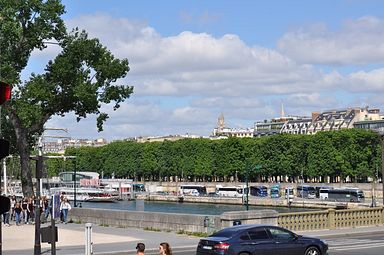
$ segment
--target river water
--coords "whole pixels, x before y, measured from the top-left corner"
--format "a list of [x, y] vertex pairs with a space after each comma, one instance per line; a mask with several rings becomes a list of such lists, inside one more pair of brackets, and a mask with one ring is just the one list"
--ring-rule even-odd
[[[177, 213], [186, 214], [216, 215], [219, 215], [225, 212], [234, 211], [242, 211], [246, 210], [246, 207], [241, 205], [214, 204], [200, 203], [190, 203], [164, 202], [148, 201], [144, 201], [144, 211], [151, 212]], [[83, 208], [97, 208], [104, 209], [125, 210], [136, 211], [136, 201], [116, 201], [118, 202], [108, 203], [84, 202], [78, 203], [78, 207], [80, 203]], [[249, 206], [249, 210], [257, 210], [270, 209], [275, 210], [279, 212], [288, 212], [307, 211], [311, 211], [311, 209], [305, 208], [297, 208], [275, 207], [253, 206]]]

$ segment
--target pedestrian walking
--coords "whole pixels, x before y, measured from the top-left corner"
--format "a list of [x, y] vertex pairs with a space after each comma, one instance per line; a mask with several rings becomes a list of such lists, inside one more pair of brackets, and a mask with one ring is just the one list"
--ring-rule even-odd
[[20, 225], [21, 221], [22, 214], [22, 210], [21, 206], [19, 202], [17, 202], [14, 209], [15, 215], [16, 224], [17, 226]]
[[4, 226], [8, 226], [10, 225], [9, 222], [10, 215], [10, 211], [5, 211], [7, 212], [4, 212], [2, 216], [3, 216], [3, 220]]
[[61, 204], [64, 202], [64, 198], [66, 198], [65, 194], [66, 195], [65, 191], [64, 193], [63, 191], [60, 196], [60, 221], [63, 222], [64, 222], [63, 212], [61, 208]]
[[27, 224], [28, 220], [27, 222], [28, 208], [27, 210], [28, 206], [28, 199], [26, 198], [22, 200], [22, 204], [21, 205], [23, 212], [23, 219], [25, 224]]
[[165, 242], [161, 243], [160, 242], [159, 249], [159, 254], [162, 255], [172, 255], [172, 251], [170, 246], [169, 243]]
[[43, 198], [42, 206], [43, 204], [44, 218], [46, 222], [50, 213], [50, 205], [47, 197], [45, 195]]
[[68, 212], [71, 210], [71, 206], [67, 198], [64, 198], [63, 202], [60, 205], [60, 210], [62, 211], [63, 215], [63, 221], [66, 225], [67, 223]]
[[34, 202], [32, 197], [31, 196], [28, 200], [27, 207], [27, 219], [26, 221], [28, 225], [30, 220], [32, 224], [33, 222], [34, 224], [34, 215], [35, 217], [34, 210]]
[[135, 254], [140, 255], [145, 255], [145, 244], [143, 243], [137, 243], [136, 247], [137, 253]]
[[16, 196], [13, 195], [10, 200], [11, 210], [11, 220], [15, 220], [15, 213], [14, 209], [17, 201], [16, 200]]

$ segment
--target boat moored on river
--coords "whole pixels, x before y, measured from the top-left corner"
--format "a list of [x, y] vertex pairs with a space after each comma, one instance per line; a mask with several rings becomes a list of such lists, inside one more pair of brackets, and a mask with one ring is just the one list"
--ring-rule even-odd
[[50, 191], [51, 195], [54, 194], [62, 194], [66, 196], [70, 201], [74, 201], [76, 195], [76, 201], [91, 202], [113, 202], [117, 200], [118, 199], [118, 195], [116, 191], [112, 190], [108, 190], [89, 187], [82, 187], [74, 189], [73, 187], [54, 187], [56, 188], [51, 188]]

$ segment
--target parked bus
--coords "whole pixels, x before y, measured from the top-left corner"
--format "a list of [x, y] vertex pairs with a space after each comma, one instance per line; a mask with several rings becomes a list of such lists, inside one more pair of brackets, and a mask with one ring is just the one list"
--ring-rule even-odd
[[245, 193], [246, 195], [246, 188], [242, 186], [236, 186], [224, 187], [220, 185], [217, 185], [216, 188], [216, 194], [217, 192], [218, 196], [231, 197], [242, 197]]
[[202, 185], [181, 185], [179, 191], [181, 195], [187, 195], [198, 196], [202, 196], [207, 195], [206, 187]]
[[316, 198], [320, 198], [320, 190], [323, 189], [327, 190], [329, 189], [333, 189], [333, 187], [327, 186], [317, 186], [315, 187], [316, 193]]
[[328, 196], [329, 190], [333, 189], [333, 187], [321, 187], [319, 190], [319, 196], [320, 200], [328, 200], [329, 197]]
[[250, 195], [255, 196], [264, 197], [268, 196], [268, 194], [267, 187], [265, 186], [251, 186], [250, 189]]
[[274, 185], [270, 188], [270, 192], [271, 198], [279, 198], [280, 196], [280, 185]]
[[299, 185], [301, 186], [297, 186], [297, 197], [308, 198], [316, 198], [316, 189], [314, 187], [307, 185]]
[[328, 200], [343, 202], [363, 202], [365, 197], [363, 191], [358, 189], [332, 189], [328, 190]]

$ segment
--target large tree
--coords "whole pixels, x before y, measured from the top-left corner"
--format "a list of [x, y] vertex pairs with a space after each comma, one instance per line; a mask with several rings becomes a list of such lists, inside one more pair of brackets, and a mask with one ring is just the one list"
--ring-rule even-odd
[[[118, 60], [96, 39], [89, 38], [86, 32], [76, 29], [68, 32], [61, 17], [66, 12], [60, 0], [0, 0], [0, 79], [13, 85], [12, 100], [3, 107], [14, 130], [16, 147], [20, 157], [23, 192], [26, 196], [33, 194], [32, 183], [32, 175], [29, 165], [29, 159], [31, 150], [28, 141], [42, 133], [46, 122], [55, 115], [63, 116], [73, 111], [78, 121], [90, 114], [97, 114], [97, 127], [101, 131], [104, 122], [109, 116], [101, 111], [102, 104], [114, 103], [113, 107], [115, 111], [121, 102], [128, 98], [133, 91], [132, 87], [115, 83], [120, 78], [124, 78], [129, 70], [127, 59]], [[27, 81], [21, 81], [20, 74], [27, 66], [32, 52], [36, 50], [43, 50], [53, 42], [61, 51], [54, 59], [48, 62], [43, 73], [39, 74], [32, 73]]]

